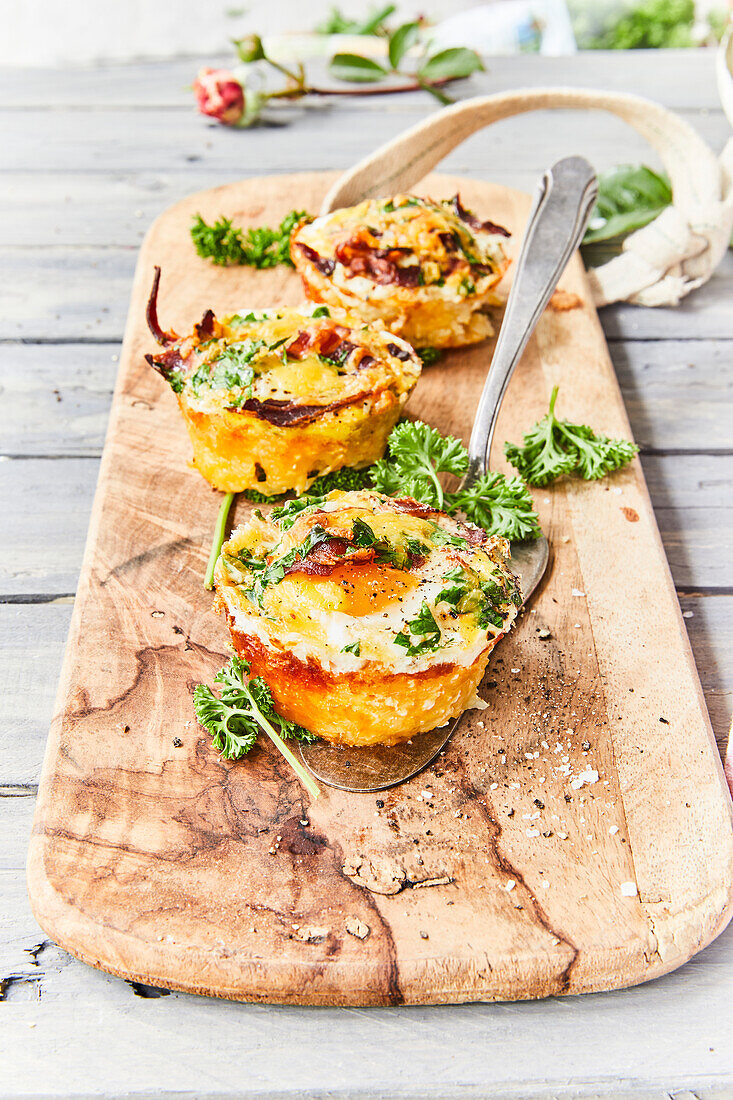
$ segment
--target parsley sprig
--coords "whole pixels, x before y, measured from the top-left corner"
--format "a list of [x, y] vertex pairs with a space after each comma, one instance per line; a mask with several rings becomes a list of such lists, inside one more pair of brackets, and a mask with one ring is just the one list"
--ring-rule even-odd
[[243, 229], [233, 226], [231, 219], [221, 217], [212, 225], [207, 224], [200, 214], [195, 215], [190, 232], [197, 254], [219, 266], [244, 265], [251, 266], [259, 269], [270, 268], [280, 265], [293, 266], [290, 257], [290, 238], [295, 226], [305, 219], [312, 220], [306, 212], [293, 210], [287, 214], [277, 228], [261, 227]]
[[211, 734], [214, 747], [227, 759], [239, 759], [252, 749], [260, 733], [266, 734], [290, 765], [313, 798], [319, 798], [319, 788], [305, 769], [285, 743], [290, 738], [310, 743], [317, 739], [313, 734], [277, 713], [269, 687], [261, 677], [249, 678], [250, 667], [247, 661], [235, 656], [213, 678], [221, 687], [218, 698], [207, 685], [199, 684], [194, 690], [194, 709], [199, 723]]
[[372, 483], [375, 489], [392, 496], [408, 496], [452, 515], [459, 512], [489, 533], [515, 540], [535, 539], [541, 532], [531, 496], [525, 484], [518, 477], [508, 478], [497, 472], [489, 472], [480, 476], [470, 488], [453, 492], [444, 490], [438, 475], [446, 473], [461, 476], [468, 468], [468, 452], [460, 441], [450, 436], [444, 436], [434, 428], [420, 421], [401, 421], [392, 431], [388, 440], [389, 456], [377, 462], [370, 470]]
[[548, 413], [523, 435], [523, 446], [505, 443], [505, 455], [524, 480], [533, 485], [544, 486], [564, 475], [575, 473], [585, 480], [596, 480], [630, 462], [640, 449], [630, 441], [598, 435], [587, 425], [579, 425], [557, 418], [554, 411], [558, 392], [557, 385], [552, 392]]

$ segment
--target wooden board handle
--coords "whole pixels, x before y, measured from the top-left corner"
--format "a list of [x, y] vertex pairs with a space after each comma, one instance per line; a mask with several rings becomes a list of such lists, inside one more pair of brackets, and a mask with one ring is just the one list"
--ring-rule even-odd
[[389, 196], [410, 189], [466, 138], [497, 121], [538, 109], [602, 109], [617, 115], [640, 133], [658, 153], [673, 185], [674, 203], [650, 224], [630, 235], [624, 243], [621, 255], [588, 274], [596, 305], [625, 300], [644, 305], [676, 305], [684, 295], [708, 280], [726, 252], [733, 227], [733, 141], [728, 143], [720, 160], [687, 122], [658, 104], [637, 96], [583, 89], [547, 88], [525, 89], [466, 100], [446, 108], [388, 142], [345, 173], [329, 191], [322, 206], [322, 213], [372, 197]]

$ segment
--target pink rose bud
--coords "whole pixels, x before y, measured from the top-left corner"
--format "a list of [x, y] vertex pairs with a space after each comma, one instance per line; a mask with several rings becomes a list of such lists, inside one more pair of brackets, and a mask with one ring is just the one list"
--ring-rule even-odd
[[227, 125], [235, 125], [244, 114], [244, 92], [242, 87], [229, 70], [204, 68], [199, 73], [193, 84], [193, 89], [199, 111], [203, 114], [216, 119]]

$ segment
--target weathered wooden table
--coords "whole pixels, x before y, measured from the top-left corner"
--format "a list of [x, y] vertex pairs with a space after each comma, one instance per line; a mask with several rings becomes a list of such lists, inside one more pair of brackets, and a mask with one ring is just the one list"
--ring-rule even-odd
[[[565, 1000], [436, 1008], [336, 1010], [237, 1005], [136, 987], [85, 967], [45, 940], [29, 912], [23, 867], [35, 792], [86, 532], [137, 247], [151, 219], [172, 202], [196, 190], [249, 175], [345, 167], [434, 108], [425, 96], [407, 96], [309, 109], [291, 127], [232, 133], [196, 117], [189, 103], [190, 62], [109, 70], [14, 73], [0, 77], [3, 153], [0, 169], [0, 251], [6, 304], [0, 322], [3, 405], [0, 642], [2, 653], [0, 759], [0, 1096], [35, 1096], [420, 1098], [622, 1096], [711, 1100], [733, 1095], [733, 927], [683, 969], [642, 988]], [[605, 309], [602, 318], [643, 462], [717, 736], [723, 744], [730, 723], [733, 682], [733, 257], [729, 256], [713, 281], [674, 310]], [[682, 112], [718, 151], [731, 132], [716, 98], [712, 55], [701, 50], [595, 55], [567, 59], [499, 59], [471, 87], [472, 95], [526, 85], [568, 84], [639, 92]], [[445, 162], [444, 169], [531, 189], [541, 169], [561, 155], [581, 152], [600, 169], [650, 157], [640, 138], [609, 116], [554, 112], [504, 122], [470, 140]]]

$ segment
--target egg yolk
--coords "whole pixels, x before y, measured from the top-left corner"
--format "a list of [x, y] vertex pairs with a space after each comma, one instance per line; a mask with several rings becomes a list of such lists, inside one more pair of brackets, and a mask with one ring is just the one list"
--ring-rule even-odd
[[391, 605], [399, 602], [418, 586], [418, 579], [408, 572], [395, 569], [391, 566], [374, 563], [350, 563], [346, 562], [331, 573], [327, 581], [336, 591], [338, 611], [356, 617], [361, 617], [380, 612]]

